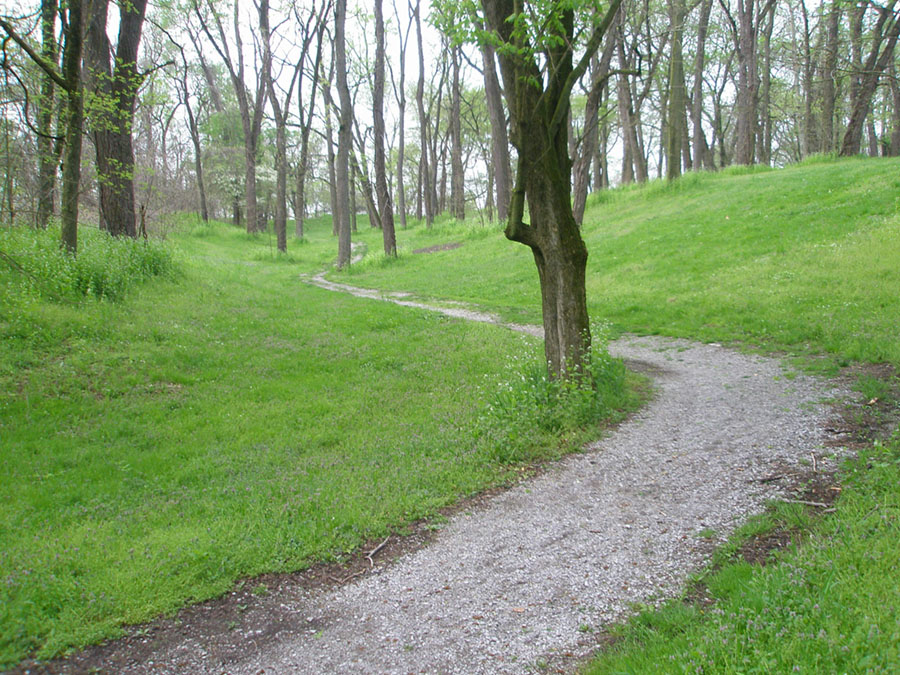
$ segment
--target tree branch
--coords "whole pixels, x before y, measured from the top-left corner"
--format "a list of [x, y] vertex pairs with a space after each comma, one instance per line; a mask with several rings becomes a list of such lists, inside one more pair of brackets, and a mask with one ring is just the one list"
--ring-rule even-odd
[[29, 45], [28, 41], [18, 34], [16, 31], [4, 18], [0, 17], [0, 25], [10, 38], [19, 45], [34, 62], [59, 86], [67, 92], [72, 92], [72, 87], [59, 72]]
[[555, 134], [568, 111], [569, 97], [574, 86], [586, 71], [593, 55], [599, 48], [606, 33], [621, 5], [622, 0], [612, 0], [609, 9], [594, 31], [579, 62], [569, 74], [561, 89], [555, 110], [549, 126], [549, 131], [551, 136]]

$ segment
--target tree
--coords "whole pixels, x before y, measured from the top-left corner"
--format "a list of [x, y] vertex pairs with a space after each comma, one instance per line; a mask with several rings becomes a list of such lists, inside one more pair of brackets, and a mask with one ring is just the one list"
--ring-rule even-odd
[[[428, 127], [429, 121], [426, 115], [424, 103], [425, 67], [422, 30], [420, 13], [421, 7], [421, 0], [416, 0], [415, 6], [410, 5], [414, 15], [417, 29], [417, 41], [419, 68], [419, 72], [416, 91], [416, 100], [419, 119], [420, 153], [419, 167], [420, 187], [419, 194], [424, 203], [424, 212], [426, 227], [430, 228], [433, 223], [435, 208], [432, 197], [432, 182], [429, 168]], [[421, 219], [422, 213], [417, 208], [417, 217]]]
[[134, 157], [132, 127], [137, 92], [144, 76], [138, 72], [136, 63], [147, 2], [143, 0], [133, 0], [120, 6], [119, 28], [114, 64], [110, 64], [111, 48], [107, 34], [108, 0], [94, 0], [88, 30], [88, 40], [85, 60], [88, 65], [88, 77], [93, 95], [90, 106], [92, 133], [95, 149], [100, 197], [100, 227], [115, 236], [137, 237], [136, 214], [134, 191]]
[[403, 30], [397, 5], [394, 0], [394, 12], [397, 23], [400, 49], [399, 64], [399, 78], [395, 80], [393, 69], [389, 65], [394, 96], [398, 106], [399, 127], [398, 132], [398, 150], [396, 167], [397, 183], [397, 203], [401, 226], [404, 230], [407, 226], [407, 210], [404, 180], [405, 146], [405, 128], [406, 94], [405, 88], [406, 56], [409, 35], [414, 17], [410, 14], [406, 30]]
[[[47, 227], [54, 208], [54, 198], [58, 155], [54, 150], [52, 127], [55, 105], [54, 79], [45, 72], [42, 77], [42, 86], [38, 109], [38, 133], [37, 146], [39, 157], [39, 188], [37, 218], [37, 226], [43, 230]], [[58, 66], [58, 52], [59, 48], [56, 38], [56, 14], [58, 9], [56, 0], [42, 0], [41, 9], [42, 56], [46, 63]]]
[[373, 102], [375, 156], [374, 158], [376, 187], [385, 255], [396, 257], [397, 253], [392, 200], [387, 181], [385, 158], [384, 98], [385, 68], [384, 23], [382, 9], [382, 0], [375, 0], [375, 23], [376, 45]]
[[[864, 64], [857, 62], [851, 89], [851, 112], [840, 151], [840, 156], [851, 156], [860, 153], [863, 124], [868, 113], [872, 98], [881, 76], [890, 62], [900, 34], [900, 15], [894, 11], [896, 0], [883, 7], [877, 7], [878, 17], [870, 37], [871, 42], [870, 51]], [[854, 47], [854, 53], [859, 48]]]
[[414, 18], [411, 12], [405, 30], [403, 29], [398, 8], [395, 0], [393, 6], [397, 26], [400, 52], [399, 57], [399, 76], [395, 78], [393, 68], [388, 64], [394, 97], [398, 107], [398, 147], [396, 165], [397, 191], [397, 211], [399, 215], [401, 228], [405, 229], [407, 225], [407, 210], [404, 171], [406, 150], [405, 125], [405, 116], [407, 103], [405, 86], [406, 72], [406, 57], [408, 42]]
[[[585, 278], [587, 250], [573, 216], [570, 193], [571, 163], [568, 152], [567, 123], [573, 86], [586, 70], [622, 0], [613, 0], [602, 19], [597, 22], [577, 64], [574, 60], [574, 2], [548, 1], [530, 4], [526, 13], [522, 0], [483, 0], [485, 19], [497, 47], [510, 117], [510, 137], [518, 152], [517, 172], [505, 234], [511, 240], [527, 245], [532, 251], [540, 281], [546, 356], [551, 377], [561, 377], [581, 371], [584, 359], [590, 348], [590, 330], [586, 299]], [[524, 221], [526, 200], [530, 215], [530, 224]], [[545, 27], [538, 32], [533, 21]], [[542, 72], [540, 63], [550, 66]]]
[[0, 17], [0, 25], [10, 38], [20, 46], [34, 63], [40, 67], [66, 94], [66, 104], [64, 112], [65, 128], [61, 210], [61, 245], [73, 255], [77, 252], [78, 202], [81, 172], [82, 132], [84, 112], [83, 99], [82, 64], [84, 25], [82, 0], [68, 0], [64, 34], [65, 44], [61, 73], [54, 63], [50, 63], [25, 40], [6, 19]]
[[340, 112], [338, 130], [338, 144], [335, 165], [336, 204], [338, 208], [337, 219], [338, 239], [339, 237], [337, 266], [342, 269], [350, 264], [351, 254], [351, 245], [349, 193], [350, 189], [349, 162], [352, 139], [352, 106], [347, 78], [346, 45], [345, 27], [346, 17], [346, 0], [335, 0], [335, 11], [334, 62], [340, 106]]
[[[321, 68], [323, 39], [326, 26], [326, 18], [331, 9], [331, 0], [324, 2], [317, 15], [314, 7], [309, 10], [306, 21], [301, 20], [295, 4], [294, 9], [295, 17], [301, 28], [300, 40], [301, 48], [298, 63], [299, 75], [297, 87], [298, 91], [298, 110], [301, 121], [300, 155], [298, 160], [296, 184], [296, 196], [294, 204], [295, 229], [297, 237], [302, 239], [304, 235], [304, 222], [306, 206], [306, 184], [308, 168], [310, 163], [309, 152], [309, 143], [315, 111], [316, 93], [320, 87], [318, 81]], [[304, 110], [303, 84], [306, 64], [313, 35], [313, 23], [316, 48], [310, 75], [309, 99]]]
[[[257, 77], [255, 96], [251, 99], [247, 88], [242, 36], [240, 28], [240, 6], [237, 0], [233, 4], [233, 17], [234, 57], [218, 13], [210, 0], [206, 0], [208, 12], [212, 17], [216, 33], [214, 37], [205, 13], [201, 11], [199, 0], [195, 0], [194, 9], [203, 30], [210, 42], [225, 64], [238, 102], [244, 139], [245, 169], [245, 203], [247, 231], [251, 233], [259, 229], [257, 213], [256, 178], [257, 152], [267, 90], [267, 78], [261, 74], [267, 72], [271, 55], [264, 50]], [[268, 14], [268, 0], [259, 0], [257, 7], [259, 17]]]
[[509, 142], [505, 112], [503, 108], [501, 89], [495, 65], [496, 58], [493, 46], [488, 41], [483, 41], [481, 46], [485, 87], [485, 95], [491, 127], [492, 146], [491, 151], [492, 173], [496, 194], [497, 213], [499, 221], [505, 221], [508, 215], [511, 182], [510, 169]]
[[452, 215], [458, 220], [465, 220], [465, 199], [464, 172], [462, 156], [461, 106], [460, 69], [460, 47], [456, 45], [451, 48], [452, 77], [450, 110], [449, 118], [451, 149], [451, 187], [450, 210]]
[[668, 6], [671, 25], [671, 54], [670, 59], [668, 101], [666, 140], [666, 180], [673, 180], [681, 175], [681, 160], [683, 136], [682, 130], [685, 125], [686, 97], [684, 74], [683, 44], [684, 26], [687, 14], [684, 0], [669, 0]]

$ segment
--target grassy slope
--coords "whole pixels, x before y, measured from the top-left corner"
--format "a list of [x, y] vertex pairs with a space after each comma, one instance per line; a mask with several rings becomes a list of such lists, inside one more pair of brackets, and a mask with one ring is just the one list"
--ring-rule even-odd
[[[900, 366], [900, 266], [900, 160], [848, 160], [779, 170], [689, 175], [670, 187], [662, 183], [613, 191], [589, 202], [583, 233], [590, 252], [587, 288], [591, 314], [624, 331], [682, 336], [705, 340], [750, 342], [771, 348], [833, 355], [836, 360], [888, 361]], [[489, 307], [511, 318], [540, 321], [534, 265], [526, 248], [507, 242], [497, 230], [484, 231], [480, 238], [469, 239], [467, 228], [442, 225], [429, 234], [418, 230], [399, 234], [404, 256], [398, 264], [371, 264], [353, 274], [356, 283], [467, 301]], [[463, 241], [462, 248], [425, 255], [411, 255], [413, 249], [450, 241]]]
[[[854, 360], [900, 363], [900, 160], [892, 159], [813, 164], [776, 171], [743, 171], [688, 176], [670, 187], [662, 183], [608, 192], [589, 206], [584, 233], [589, 248], [588, 295], [592, 312], [622, 330], [749, 344], [799, 355], [829, 355], [817, 365], [827, 370]], [[677, 601], [641, 615], [619, 631], [616, 647], [589, 667], [588, 673], [699, 672], [896, 672], [900, 664], [900, 585], [897, 580], [900, 532], [900, 430], [885, 447], [875, 447], [850, 467], [836, 514], [819, 520], [798, 505], [782, 505], [774, 514], [751, 522], [737, 538], [778, 526], [798, 530], [807, 542], [788, 551], [777, 564], [761, 568], [721, 555], [721, 570], [703, 578], [716, 604], [707, 610]], [[464, 228], [443, 226], [430, 233], [410, 232], [406, 249], [460, 239], [464, 247], [427, 256], [407, 255], [398, 264], [370, 264], [357, 271], [357, 282], [477, 302], [512, 317], [537, 320], [533, 265], [521, 247], [505, 242], [499, 232], [484, 235], [484, 241], [468, 240]], [[432, 261], [442, 268], [444, 275], [427, 274]]]
[[[0, 346], [0, 431], [5, 462], [0, 467], [0, 628], [0, 663], [14, 661], [32, 647], [47, 653], [114, 633], [119, 622], [138, 620], [228, 588], [235, 576], [299, 566], [311, 558], [332, 556], [460, 494], [501, 478], [504, 470], [487, 456], [457, 452], [465, 433], [450, 421], [473, 418], [484, 401], [483, 377], [520, 346], [520, 337], [308, 288], [295, 282], [298, 272], [316, 270], [335, 254], [327, 223], [312, 223], [307, 245], [291, 245], [292, 262], [273, 256], [268, 238], [252, 239], [230, 229], [200, 229], [182, 245], [193, 251], [183, 280], [151, 282], [124, 305], [92, 304], [79, 309], [47, 304], [22, 308], [27, 318], [1, 317], [0, 328], [35, 325]], [[691, 176], [670, 187], [661, 184], [610, 193], [588, 210], [585, 234], [591, 254], [588, 284], [592, 311], [620, 329], [720, 340], [741, 340], [795, 352], [832, 353], [834, 360], [885, 359], [900, 365], [897, 341], [900, 291], [897, 160], [845, 162], [739, 175]], [[372, 255], [348, 275], [347, 281], [479, 303], [518, 320], [539, 321], [536, 277], [528, 251], [504, 240], [496, 228], [440, 224], [431, 231], [416, 227], [398, 234], [404, 254], [396, 263]], [[412, 249], [461, 240], [460, 249], [413, 256]], [[379, 233], [362, 228], [357, 239], [380, 251]], [[158, 581], [152, 593], [139, 591], [148, 575]]]
[[[332, 293], [299, 282], [299, 273], [315, 271], [335, 254], [327, 223], [312, 223], [311, 243], [293, 246], [292, 260], [273, 257], [267, 237], [253, 238], [225, 226], [199, 227], [177, 241], [185, 252], [182, 278], [142, 285], [122, 304], [88, 301], [77, 305], [16, 299], [0, 316], [3, 335], [0, 374], [0, 504], [0, 665], [13, 663], [33, 650], [44, 656], [114, 634], [121, 623], [138, 622], [227, 590], [237, 577], [299, 568], [312, 561], [333, 558], [462, 496], [506, 479], [510, 471], [486, 443], [476, 442], [473, 431], [508, 355], [538, 349], [535, 341], [499, 328]], [[534, 434], [534, 458], [557, 452], [554, 434]], [[6, 292], [15, 286], [11, 270], [0, 271]]]

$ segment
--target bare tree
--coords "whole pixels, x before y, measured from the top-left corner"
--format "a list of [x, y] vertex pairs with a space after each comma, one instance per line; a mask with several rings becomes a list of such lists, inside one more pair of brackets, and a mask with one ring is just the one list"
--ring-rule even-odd
[[385, 70], [384, 23], [382, 9], [382, 0], [374, 0], [376, 45], [373, 102], [374, 135], [375, 155], [374, 159], [376, 187], [385, 255], [395, 257], [397, 253], [396, 238], [394, 228], [393, 203], [387, 181], [385, 158], [384, 90]]
[[[271, 54], [264, 51], [257, 75], [255, 94], [251, 100], [247, 86], [239, 1], [235, 0], [232, 11], [234, 48], [234, 56], [219, 15], [211, 0], [195, 0], [194, 10], [204, 32], [223, 62], [228, 72], [238, 103], [243, 133], [245, 161], [245, 203], [247, 231], [252, 233], [259, 229], [257, 210], [256, 179], [257, 151], [267, 92], [267, 78], [260, 74], [268, 71]], [[259, 17], [268, 16], [268, 0], [260, 0], [256, 6]], [[201, 11], [200, 1], [206, 1], [206, 12]], [[212, 20], [215, 36], [210, 28], [208, 15]]]

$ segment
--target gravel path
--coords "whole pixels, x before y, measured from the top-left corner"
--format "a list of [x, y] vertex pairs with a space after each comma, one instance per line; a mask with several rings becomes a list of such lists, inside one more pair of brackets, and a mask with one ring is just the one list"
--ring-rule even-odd
[[[634, 602], [652, 602], [678, 593], [689, 574], [705, 565], [713, 548], [750, 514], [762, 511], [767, 500], [786, 495], [787, 484], [775, 478], [815, 459], [820, 471], [827, 463], [823, 428], [831, 412], [823, 399], [839, 395], [828, 383], [801, 375], [788, 378], [777, 360], [739, 353], [722, 347], [654, 337], [616, 340], [610, 351], [652, 376], [658, 393], [647, 407], [582, 453], [560, 461], [543, 474], [452, 518], [431, 544], [346, 585], [326, 590], [293, 589], [276, 597], [280, 621], [257, 632], [236, 630], [230, 649], [215, 648], [185, 628], [183, 641], [159, 645], [148, 660], [121, 666], [121, 672], [308, 673], [522, 673], [540, 663], [562, 664], [566, 669], [592, 649], [592, 631], [627, 615]], [[306, 280], [327, 288], [407, 304], [411, 301], [329, 282], [320, 277]], [[464, 319], [493, 320], [488, 314], [465, 315]], [[435, 310], [462, 316], [459, 308]]]
[[[565, 653], [569, 659], [587, 653], [585, 632], [624, 617], [632, 604], [674, 595], [689, 575], [707, 561], [715, 540], [724, 538], [750, 514], [762, 511], [766, 501], [781, 494], [778, 481], [761, 481], [822, 453], [823, 427], [830, 410], [821, 402], [834, 394], [825, 383], [801, 375], [790, 380], [776, 360], [736, 353], [721, 347], [660, 338], [627, 338], [613, 343], [611, 351], [652, 375], [659, 392], [649, 407], [586, 452], [559, 462], [544, 475], [496, 497], [482, 509], [454, 517], [433, 544], [364, 579], [323, 595], [310, 595], [296, 600], [297, 623], [273, 649], [252, 655], [231, 672], [516, 673]], [[456, 308], [441, 308], [448, 315], [484, 321], [493, 317]], [[317, 282], [330, 289], [381, 297], [319, 278]], [[391, 301], [419, 307], [423, 304], [388, 296]]]

